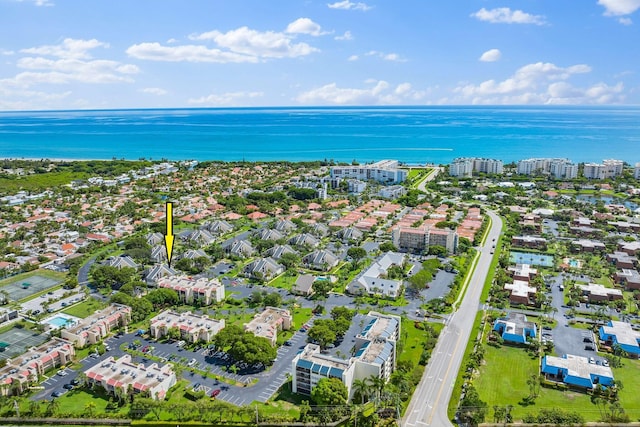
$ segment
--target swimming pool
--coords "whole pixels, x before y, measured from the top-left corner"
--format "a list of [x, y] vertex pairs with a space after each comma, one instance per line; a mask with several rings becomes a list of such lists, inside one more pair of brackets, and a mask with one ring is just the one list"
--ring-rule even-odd
[[61, 329], [76, 324], [79, 320], [79, 318], [69, 315], [60, 313], [42, 321], [41, 324], [46, 324], [55, 329]]
[[48, 323], [55, 326], [59, 328], [67, 325], [67, 323], [73, 322], [69, 319], [62, 317], [58, 316], [49, 320], [47, 323]]

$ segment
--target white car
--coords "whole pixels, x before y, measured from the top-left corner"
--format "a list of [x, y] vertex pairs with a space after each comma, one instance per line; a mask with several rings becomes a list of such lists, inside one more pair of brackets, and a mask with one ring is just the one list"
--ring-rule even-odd
[[594, 357], [590, 357], [589, 359], [589, 363], [591, 364], [595, 364], [595, 360]]
[[61, 376], [65, 376], [69, 374], [64, 370], [60, 370], [62, 371], [58, 371], [57, 375]]
[[195, 365], [197, 362], [198, 361], [194, 358], [195, 359], [191, 359], [188, 363], [189, 368], [190, 367]]

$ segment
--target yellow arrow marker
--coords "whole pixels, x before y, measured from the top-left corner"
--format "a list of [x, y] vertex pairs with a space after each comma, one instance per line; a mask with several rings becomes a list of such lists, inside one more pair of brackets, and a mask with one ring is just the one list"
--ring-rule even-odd
[[173, 209], [172, 202], [166, 202], [166, 226], [165, 243], [167, 255], [168, 264], [170, 268], [171, 263], [173, 248], [174, 241], [175, 237], [173, 234], [173, 227], [172, 223], [173, 219]]

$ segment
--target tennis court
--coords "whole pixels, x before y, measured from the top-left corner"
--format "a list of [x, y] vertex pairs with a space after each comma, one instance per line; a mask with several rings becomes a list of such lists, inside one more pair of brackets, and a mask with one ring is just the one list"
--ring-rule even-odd
[[553, 267], [553, 257], [549, 255], [545, 255], [533, 253], [517, 252], [510, 252], [510, 260], [512, 263], [523, 264], [527, 264], [546, 267]]
[[35, 275], [30, 277], [13, 282], [3, 287], [2, 290], [6, 291], [10, 300], [15, 301], [19, 301], [33, 295], [57, 285], [62, 281]]
[[1, 334], [0, 335], [0, 359], [8, 359], [24, 353], [27, 349], [41, 344], [48, 340], [46, 336], [34, 331], [22, 328], [17, 328], [15, 327], [10, 330]]

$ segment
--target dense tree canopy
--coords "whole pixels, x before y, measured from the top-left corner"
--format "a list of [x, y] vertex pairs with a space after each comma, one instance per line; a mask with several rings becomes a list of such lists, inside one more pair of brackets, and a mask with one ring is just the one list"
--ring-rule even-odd
[[331, 377], [333, 378], [323, 378], [319, 380], [317, 384], [313, 389], [311, 393], [311, 396], [318, 405], [329, 406], [345, 405], [347, 403], [348, 395], [348, 390], [341, 380]]

